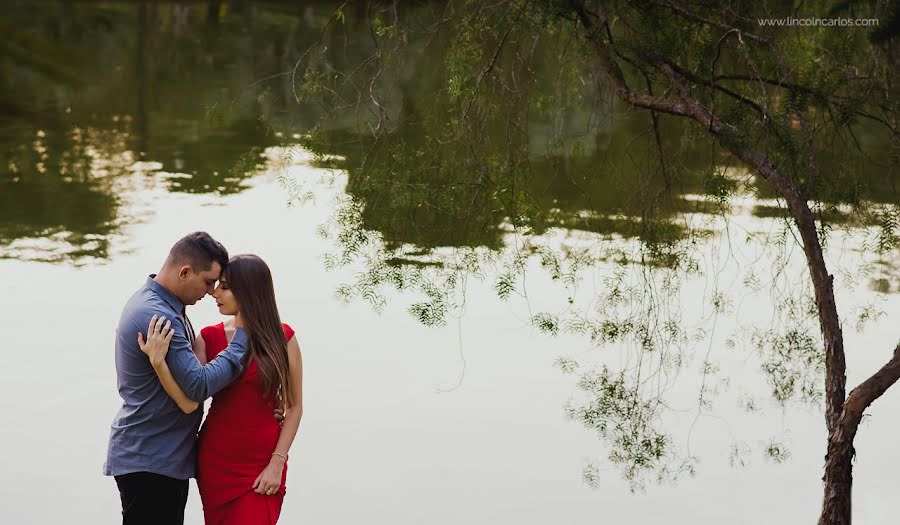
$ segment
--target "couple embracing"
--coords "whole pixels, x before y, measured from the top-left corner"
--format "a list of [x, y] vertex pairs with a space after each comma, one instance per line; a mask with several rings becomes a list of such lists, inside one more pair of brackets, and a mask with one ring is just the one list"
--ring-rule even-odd
[[[146, 283], [125, 304], [117, 329], [115, 351], [118, 388], [123, 404], [112, 424], [104, 474], [114, 476], [121, 496], [123, 524], [183, 524], [189, 478], [196, 476], [206, 524], [274, 525], [279, 517], [285, 493], [288, 453], [299, 427], [302, 411], [302, 369], [300, 349], [292, 328], [280, 321], [270, 270], [263, 260], [253, 255], [237, 255], [229, 259], [226, 249], [205, 232], [195, 232], [179, 240], [172, 248], [160, 272], [147, 278]], [[195, 333], [185, 309], [209, 294], [213, 296], [226, 320]], [[213, 397], [208, 416], [200, 430], [204, 399]]]

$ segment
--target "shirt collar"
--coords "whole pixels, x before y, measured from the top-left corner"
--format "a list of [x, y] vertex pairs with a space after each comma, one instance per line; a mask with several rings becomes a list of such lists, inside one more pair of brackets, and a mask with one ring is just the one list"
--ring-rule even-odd
[[146, 286], [157, 294], [177, 312], [182, 313], [185, 309], [185, 305], [173, 294], [156, 281], [154, 279], [157, 274], [150, 274], [147, 280]]

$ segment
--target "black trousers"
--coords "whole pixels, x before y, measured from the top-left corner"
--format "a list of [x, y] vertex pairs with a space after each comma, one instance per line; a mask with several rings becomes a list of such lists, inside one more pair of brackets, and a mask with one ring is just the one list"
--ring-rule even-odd
[[137, 472], [123, 475], [115, 476], [121, 498], [122, 506], [123, 525], [183, 525], [189, 484], [188, 480], [177, 479], [162, 475], [148, 472]]

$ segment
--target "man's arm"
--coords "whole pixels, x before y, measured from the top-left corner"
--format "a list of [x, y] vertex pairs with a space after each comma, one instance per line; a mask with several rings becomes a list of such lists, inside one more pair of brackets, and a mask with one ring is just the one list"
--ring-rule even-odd
[[241, 329], [236, 329], [232, 340], [228, 347], [206, 365], [200, 365], [183, 330], [177, 330], [170, 344], [169, 352], [166, 357], [166, 362], [175, 380], [189, 398], [198, 402], [202, 402], [229, 384], [241, 374], [241, 361], [247, 349], [247, 334]]

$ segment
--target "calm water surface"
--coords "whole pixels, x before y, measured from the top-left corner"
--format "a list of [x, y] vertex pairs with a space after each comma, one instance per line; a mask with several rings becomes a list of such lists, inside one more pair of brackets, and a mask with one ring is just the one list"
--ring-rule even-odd
[[[141, 222], [124, 230], [112, 248], [124, 250], [112, 260], [73, 266], [10, 259], [0, 262], [4, 299], [2, 312], [9, 351], [1, 379], [5, 389], [2, 461], [8, 476], [2, 511], [15, 522], [52, 523], [64, 519], [107, 524], [117, 522], [117, 494], [113, 481], [100, 475], [110, 421], [117, 408], [111, 340], [121, 305], [147, 274], [156, 271], [173, 238], [192, 228], [210, 230], [234, 252], [256, 252], [272, 263], [283, 317], [299, 330], [305, 359], [305, 417], [292, 456], [284, 523], [348, 523], [364, 519], [378, 523], [592, 523], [601, 518], [623, 523], [670, 523], [673, 516], [691, 523], [794, 523], [813, 519], [818, 502], [824, 432], [819, 414], [815, 410], [778, 408], [767, 402], [757, 363], [740, 357], [721, 359], [735, 398], [747, 390], [761, 395], [762, 413], [748, 416], [728, 394], [694, 429], [688, 444], [700, 461], [697, 476], [632, 495], [613, 467], [603, 471], [599, 491], [588, 488], [580, 478], [585, 463], [606, 454], [595, 436], [564, 418], [563, 404], [576, 394], [575, 381], [552, 365], [563, 354], [603, 360], [582, 337], [537, 335], [528, 325], [528, 303], [498, 300], [490, 284], [472, 282], [466, 314], [442, 328], [423, 328], [396, 300], [379, 316], [365, 303], [340, 304], [333, 292], [351, 274], [323, 271], [321, 255], [333, 248], [314, 232], [329, 216], [328, 205], [287, 208], [283, 188], [269, 172], [256, 177], [246, 191], [228, 197], [171, 193], [150, 188], [140, 191]], [[897, 511], [888, 466], [899, 460], [891, 435], [900, 429], [891, 415], [900, 402], [892, 391], [873, 408], [870, 424], [860, 433], [856, 476], [858, 521], [878, 524]], [[892, 324], [880, 321], [860, 335], [848, 332], [852, 370], [871, 370], [883, 360]], [[559, 291], [536, 264], [529, 271], [528, 299], [533, 303], [558, 301]], [[773, 435], [788, 444], [792, 455], [783, 465], [767, 460], [760, 449]], [[753, 447], [745, 467], [730, 467], [728, 445], [737, 438]], [[218, 322], [214, 305], [206, 299], [191, 310], [196, 325]], [[768, 316], [763, 297], [742, 307], [741, 316]], [[695, 418], [691, 412], [674, 416], [670, 424], [682, 437]], [[318, 179], [322, 171], [299, 164], [285, 168], [292, 176]], [[722, 348], [735, 327], [723, 323], [711, 345]], [[322, 186], [316, 196], [324, 203], [340, 190], [340, 177], [333, 186]], [[188, 508], [191, 523], [200, 521], [199, 497], [193, 493]], [[671, 398], [689, 408], [693, 388]], [[696, 375], [688, 369], [677, 380], [696, 386]], [[704, 281], [690, 284], [687, 294], [702, 293]], [[889, 295], [883, 309], [897, 309], [896, 295]]]
[[[356, 263], [326, 272], [326, 256], [341, 247], [318, 234], [319, 226], [332, 224], [336, 200], [351, 194], [377, 211], [378, 195], [356, 193], [351, 170], [330, 170], [297, 143], [304, 125], [319, 117], [315, 107], [295, 104], [281, 77], [259, 87], [254, 82], [290, 68], [295, 51], [313, 39], [329, 8], [241, 7], [48, 4], [39, 14], [22, 6], [9, 10], [0, 26], [10, 44], [2, 61], [0, 212], [0, 313], [7, 350], [0, 377], [3, 388], [0, 462], [5, 468], [0, 513], [8, 523], [118, 523], [119, 501], [113, 480], [100, 475], [110, 423], [118, 407], [112, 350], [113, 334], [122, 304], [161, 263], [173, 241], [191, 230], [208, 230], [234, 253], [256, 252], [273, 268], [282, 318], [297, 330], [305, 359], [304, 419], [291, 455], [283, 523], [493, 524], [498, 523], [811, 523], [818, 515], [825, 430], [816, 406], [774, 403], [748, 335], [752, 326], [783, 326], [772, 310], [772, 302], [797, 297], [806, 280], [800, 248], [776, 249], [782, 223], [761, 213], [770, 200], [737, 201], [727, 223], [717, 216], [689, 212], [686, 219], [715, 233], [695, 254], [704, 273], [686, 279], [673, 301], [684, 325], [704, 327], [706, 337], [687, 347], [681, 371], [658, 378], [669, 408], [663, 421], [680, 455], [695, 458], [696, 475], [631, 493], [600, 438], [564, 416], [566, 403], [580, 398], [577, 374], [565, 374], [553, 363], [560, 357], [576, 359], [583, 366], [630, 367], [640, 355], [625, 344], [596, 349], [586, 337], [562, 333], [554, 338], [531, 327], [534, 313], [591, 305], [618, 266], [607, 262], [582, 270], [575, 292], [552, 280], [536, 256], [527, 260], [518, 292], [499, 300], [492, 277], [468, 281], [465, 306], [442, 327], [424, 327], [407, 310], [416, 294], [389, 292], [380, 315], [365, 301], [340, 302], [335, 290], [368, 269]], [[852, 229], [829, 242], [829, 263], [844, 274], [837, 296], [846, 325], [850, 386], [884, 363], [897, 336], [891, 312], [900, 311], [895, 256], [864, 272], [866, 231]], [[900, 394], [892, 390], [874, 405], [857, 441], [854, 511], [859, 524], [889, 523], [900, 513], [891, 466], [900, 464], [896, 442]], [[435, 260], [452, 253], [446, 217], [438, 215], [426, 230], [380, 231], [388, 241], [436, 248]], [[602, 232], [556, 226], [530, 240], [563, 253], [592, 244]], [[503, 252], [523, 240], [498, 223], [488, 233], [462, 230], [459, 245], [486, 245]], [[573, 189], [538, 179], [547, 194], [565, 213], [588, 214]], [[189, 312], [197, 327], [221, 321], [208, 297]], [[187, 523], [201, 523], [200, 499], [192, 485]], [[600, 466], [595, 490], [582, 481], [582, 470], [592, 461]], [[859, 313], [872, 306], [887, 313], [854, 330]], [[771, 442], [785, 446], [790, 455], [779, 464], [764, 452]], [[709, 305], [711, 289], [730, 298], [719, 316]], [[310, 194], [309, 203], [288, 206], [292, 186]], [[711, 405], [697, 412], [698, 385], [703, 385]], [[716, 373], [701, 375], [704, 361], [716, 361]], [[389, 223], [376, 215], [363, 218], [369, 227]], [[767, 286], [753, 287], [750, 274]], [[688, 183], [684, 199], [695, 198]]]

